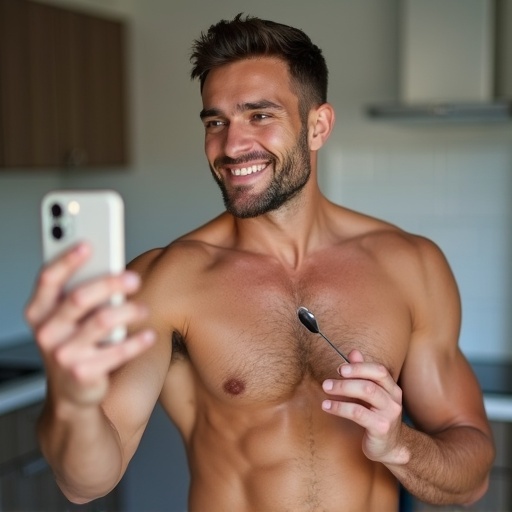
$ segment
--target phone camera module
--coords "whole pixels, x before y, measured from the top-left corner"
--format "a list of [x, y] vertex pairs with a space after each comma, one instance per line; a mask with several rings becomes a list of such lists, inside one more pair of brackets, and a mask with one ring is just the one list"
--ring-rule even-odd
[[64, 232], [61, 226], [56, 225], [58, 226], [53, 226], [52, 231], [52, 235], [54, 239], [59, 240], [63, 237], [64, 233]]
[[54, 203], [51, 207], [51, 212], [53, 217], [55, 218], [59, 218], [62, 216], [63, 212], [63, 210], [60, 204], [56, 203]]

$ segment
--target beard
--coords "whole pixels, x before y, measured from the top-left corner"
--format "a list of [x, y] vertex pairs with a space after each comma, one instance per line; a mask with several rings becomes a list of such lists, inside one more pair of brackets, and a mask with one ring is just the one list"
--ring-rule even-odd
[[227, 157], [221, 157], [215, 160], [214, 165], [215, 169], [223, 165], [240, 165], [255, 160], [267, 161], [274, 166], [274, 172], [271, 182], [266, 190], [256, 195], [251, 194], [252, 185], [240, 185], [228, 190], [221, 178], [211, 169], [214, 179], [220, 188], [226, 210], [238, 218], [249, 218], [258, 216], [277, 209], [294, 197], [306, 184], [311, 173], [310, 153], [307, 138], [307, 128], [303, 126], [294, 147], [285, 153], [282, 163], [278, 168], [278, 161], [273, 154], [265, 152], [254, 152], [235, 159]]

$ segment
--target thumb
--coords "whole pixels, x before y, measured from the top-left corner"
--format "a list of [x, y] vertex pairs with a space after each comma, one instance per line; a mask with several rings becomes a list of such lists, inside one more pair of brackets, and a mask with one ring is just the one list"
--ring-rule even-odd
[[364, 358], [362, 354], [359, 350], [355, 349], [348, 354], [348, 358], [351, 363], [359, 363], [364, 362]]
[[[352, 363], [359, 363], [364, 362], [364, 359], [362, 353], [358, 350], [354, 349], [349, 353], [347, 357], [351, 364]], [[342, 363], [338, 368], [338, 372], [341, 376], [341, 367], [348, 363]]]

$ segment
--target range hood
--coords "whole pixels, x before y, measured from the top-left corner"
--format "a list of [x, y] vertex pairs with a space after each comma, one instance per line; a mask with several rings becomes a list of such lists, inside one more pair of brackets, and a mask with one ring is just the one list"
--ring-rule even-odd
[[421, 122], [441, 121], [466, 122], [512, 121], [512, 0], [401, 0], [399, 54], [399, 70], [400, 100], [396, 102], [370, 105], [366, 110], [368, 116], [374, 119], [392, 121], [399, 120]]

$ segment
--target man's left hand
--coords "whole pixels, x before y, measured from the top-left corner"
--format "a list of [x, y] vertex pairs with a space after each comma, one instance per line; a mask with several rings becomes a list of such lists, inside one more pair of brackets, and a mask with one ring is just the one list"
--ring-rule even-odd
[[392, 464], [400, 463], [402, 452], [400, 448], [400, 434], [403, 426], [402, 421], [402, 391], [388, 371], [382, 364], [365, 362], [361, 352], [354, 350], [348, 356], [350, 364], [342, 364], [338, 369], [341, 379], [329, 379], [323, 382], [323, 389], [331, 398], [323, 401], [322, 408], [330, 414], [351, 420], [365, 429], [362, 448], [366, 456], [372, 460]]

